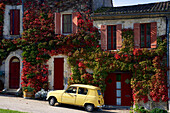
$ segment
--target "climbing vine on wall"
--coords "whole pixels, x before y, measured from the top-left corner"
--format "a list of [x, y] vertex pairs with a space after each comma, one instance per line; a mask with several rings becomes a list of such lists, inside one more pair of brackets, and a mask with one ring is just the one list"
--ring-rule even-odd
[[[71, 67], [70, 84], [75, 83], [92, 84], [100, 87], [104, 91], [106, 87], [105, 79], [109, 73], [117, 71], [128, 71], [132, 73], [131, 85], [133, 94], [133, 98], [135, 102], [139, 102], [142, 99], [145, 103], [151, 99], [156, 102], [168, 100], [167, 92], [166, 77], [166, 38], [162, 42], [163, 37], [158, 37], [158, 47], [155, 49], [134, 49], [134, 34], [132, 29], [123, 29], [122, 33], [123, 41], [122, 48], [118, 51], [102, 51], [98, 41], [100, 39], [100, 35], [98, 29], [93, 26], [93, 22], [90, 18], [90, 11], [86, 10], [78, 13], [78, 25], [79, 29], [77, 33], [68, 35], [67, 36], [54, 34], [54, 22], [53, 12], [50, 7], [44, 4], [40, 4], [35, 2], [28, 1], [25, 5], [25, 9], [23, 21], [24, 30], [22, 38], [10, 40], [5, 39], [0, 42], [0, 53], [1, 61], [6, 58], [10, 51], [13, 51], [19, 49], [23, 49], [23, 59], [22, 82], [22, 87], [33, 87], [38, 92], [41, 88], [48, 89], [48, 65], [45, 64], [51, 56], [60, 54], [64, 54], [68, 56], [68, 61]], [[89, 70], [94, 71], [91, 74]]]

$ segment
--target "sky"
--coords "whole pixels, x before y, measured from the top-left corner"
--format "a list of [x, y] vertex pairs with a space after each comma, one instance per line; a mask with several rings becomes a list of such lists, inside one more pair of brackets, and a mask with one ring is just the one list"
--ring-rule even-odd
[[170, 1], [170, 0], [112, 0], [113, 2], [114, 7], [123, 6], [135, 5], [139, 4], [143, 4], [152, 3], [159, 2]]

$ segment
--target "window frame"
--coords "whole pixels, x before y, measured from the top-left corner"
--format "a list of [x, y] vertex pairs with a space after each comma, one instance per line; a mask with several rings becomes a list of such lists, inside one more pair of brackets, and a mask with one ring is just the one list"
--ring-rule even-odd
[[[140, 26], [140, 48], [146, 48], [151, 48], [151, 24], [152, 23], [141, 23]], [[144, 47], [141, 46], [141, 25], [144, 25]], [[148, 47], [147, 46], [147, 34], [148, 36], [147, 31], [147, 25], [149, 25], [150, 24], [150, 46]]]
[[[116, 35], [117, 30], [117, 26], [115, 25], [107, 25], [107, 50], [117, 50], [117, 33]], [[109, 27], [111, 27], [111, 49], [109, 49], [109, 43], [108, 45], [109, 35]], [[115, 30], [114, 32], [114, 28], [115, 26]], [[114, 46], [115, 44], [115, 48]], [[113, 33], [114, 33], [114, 34], [113, 35]], [[115, 36], [114, 37], [114, 35], [115, 35]], [[115, 40], [115, 41], [114, 42], [114, 40]]]
[[[71, 34], [73, 30], [73, 25], [71, 24], [73, 24], [72, 20], [73, 22], [72, 17], [74, 15], [70, 14], [62, 14], [61, 18], [62, 16], [62, 25], [61, 23], [62, 27], [62, 34]], [[66, 16], [70, 15], [71, 17], [71, 23], [67, 22], [69, 23], [65, 23], [64, 22], [64, 16], [68, 15]], [[66, 25], [70, 24], [71, 31], [70, 32], [64, 32], [65, 30], [64, 29], [64, 25], [66, 24], [68, 24]], [[67, 31], [68, 31], [68, 27], [67, 26]]]

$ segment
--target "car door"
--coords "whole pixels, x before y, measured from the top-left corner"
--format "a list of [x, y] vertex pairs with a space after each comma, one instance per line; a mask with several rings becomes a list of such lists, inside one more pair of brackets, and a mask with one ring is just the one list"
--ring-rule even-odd
[[63, 93], [62, 98], [62, 103], [69, 104], [70, 104], [74, 105], [75, 103], [76, 97], [77, 93], [76, 95], [77, 91], [77, 87], [70, 87]]
[[87, 88], [83, 88], [79, 87], [78, 89], [78, 93], [76, 99], [76, 105], [84, 106], [84, 102], [85, 102], [87, 96], [88, 90]]

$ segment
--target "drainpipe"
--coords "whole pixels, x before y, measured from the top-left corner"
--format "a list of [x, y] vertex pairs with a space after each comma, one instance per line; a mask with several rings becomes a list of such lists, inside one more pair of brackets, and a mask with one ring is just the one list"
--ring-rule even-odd
[[[167, 29], [166, 27], [167, 32], [166, 30], [167, 35], [166, 33], [167, 37], [167, 69], [168, 67], [167, 75], [167, 79], [168, 93], [168, 98], [170, 98], [170, 91], [169, 87], [170, 83], [168, 82], [170, 82], [169, 77], [169, 20], [170, 18], [166, 17], [166, 25]], [[170, 106], [170, 102], [168, 99], [168, 107], [167, 107], [169, 111]]]

